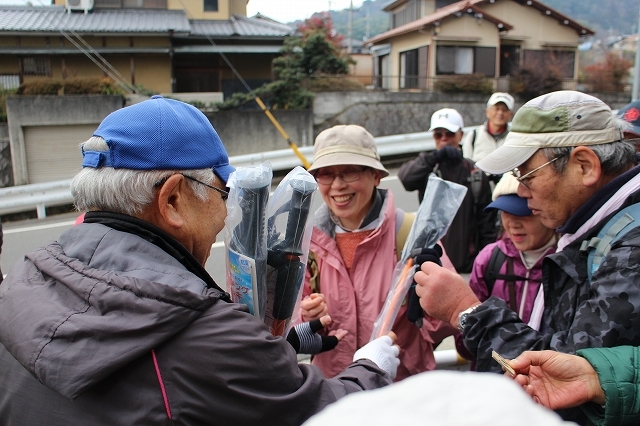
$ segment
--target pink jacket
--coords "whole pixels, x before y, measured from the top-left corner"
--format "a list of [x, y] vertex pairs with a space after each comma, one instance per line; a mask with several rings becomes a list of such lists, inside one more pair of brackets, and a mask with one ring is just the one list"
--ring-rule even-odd
[[[333, 377], [351, 364], [355, 351], [367, 343], [371, 336], [373, 325], [383, 306], [391, 285], [392, 274], [397, 261], [395, 242], [396, 226], [396, 210], [391, 192], [387, 191], [381, 212], [382, 220], [379, 226], [357, 247], [350, 275], [347, 271], [332, 235], [334, 224], [330, 219], [327, 206], [323, 204], [316, 214], [310, 249], [316, 254], [320, 276], [320, 292], [324, 294], [332, 320], [331, 329], [346, 329], [348, 333], [333, 350], [313, 356], [312, 363], [320, 368], [327, 377]], [[396, 381], [417, 373], [435, 368], [433, 349], [446, 337], [456, 331], [449, 325], [425, 316], [423, 327], [419, 329], [406, 319], [406, 306], [402, 306], [393, 328], [398, 337], [397, 343], [401, 349], [400, 356], [401, 363], [397, 374]], [[302, 297], [311, 294], [308, 270]], [[455, 270], [445, 253], [442, 260], [445, 267]]]
[[[523, 303], [522, 316], [523, 322], [528, 323], [536, 296], [542, 279], [542, 261], [544, 257], [543, 255], [531, 269], [527, 269], [522, 261], [519, 252], [508, 237], [504, 237], [494, 243], [490, 244], [483, 248], [476, 258], [474, 264], [470, 278], [469, 283], [474, 292], [480, 301], [484, 301], [490, 296], [496, 296], [508, 302], [509, 302], [509, 290], [504, 280], [496, 279], [491, 295], [489, 295], [486, 283], [484, 277], [493, 249], [496, 245], [509, 257], [513, 259], [513, 273], [518, 276], [527, 277], [528, 280], [515, 282], [516, 298], [516, 305], [519, 312]], [[506, 274], [507, 268], [507, 262], [505, 261], [500, 270], [500, 274]], [[547, 255], [555, 252], [555, 246], [549, 248], [546, 253]]]

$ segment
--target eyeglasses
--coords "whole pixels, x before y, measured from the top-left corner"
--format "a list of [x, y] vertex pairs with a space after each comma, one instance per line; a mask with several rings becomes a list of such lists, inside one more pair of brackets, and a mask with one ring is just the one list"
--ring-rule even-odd
[[[201, 184], [220, 193], [221, 194], [221, 198], [224, 202], [228, 199], [229, 193], [221, 189], [196, 179], [190, 176], [180, 173], [183, 176], [188, 179]], [[154, 183], [153, 188], [157, 188], [163, 185], [167, 181], [170, 176], [167, 176]]]
[[364, 170], [362, 169], [354, 169], [350, 170], [346, 170], [341, 173], [324, 173], [320, 172], [315, 175], [315, 178], [317, 182], [324, 185], [328, 185], [332, 184], [335, 178], [338, 177], [344, 182], [347, 183], [355, 182], [360, 178], [361, 174]]
[[436, 139], [440, 139], [446, 136], [446, 137], [451, 138], [456, 135], [454, 134], [456, 133], [446, 130], [448, 131], [434, 131], [433, 133], [433, 137]]
[[530, 177], [530, 175], [549, 165], [559, 159], [565, 156], [561, 155], [556, 157], [555, 157], [549, 161], [521, 176], [520, 171], [516, 168], [511, 171], [512, 175], [517, 179], [519, 183], [529, 190], [532, 190], [526, 182], [534, 177]]

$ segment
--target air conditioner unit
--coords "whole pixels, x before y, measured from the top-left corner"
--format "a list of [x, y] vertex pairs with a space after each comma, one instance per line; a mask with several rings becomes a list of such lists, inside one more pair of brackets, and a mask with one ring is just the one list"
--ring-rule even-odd
[[69, 12], [73, 10], [83, 10], [86, 15], [94, 6], [94, 0], [66, 0], [66, 7]]

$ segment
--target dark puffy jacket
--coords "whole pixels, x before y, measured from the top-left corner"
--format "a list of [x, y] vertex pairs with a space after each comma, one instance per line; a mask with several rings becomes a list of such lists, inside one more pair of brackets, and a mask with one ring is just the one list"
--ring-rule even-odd
[[[0, 416], [3, 425], [131, 425], [135, 424], [298, 425], [330, 403], [351, 392], [375, 388], [391, 383], [390, 377], [369, 361], [361, 361], [351, 366], [335, 379], [325, 379], [317, 368], [297, 363], [296, 353], [285, 339], [272, 336], [262, 322], [249, 314], [244, 306], [226, 302], [227, 295], [196, 267], [185, 267], [195, 261], [185, 249], [157, 228], [137, 220], [141, 232], [134, 234], [96, 223], [81, 224], [64, 233], [57, 242], [26, 255], [25, 259], [14, 266], [0, 289]], [[119, 217], [120, 223], [130, 224], [131, 220]]]

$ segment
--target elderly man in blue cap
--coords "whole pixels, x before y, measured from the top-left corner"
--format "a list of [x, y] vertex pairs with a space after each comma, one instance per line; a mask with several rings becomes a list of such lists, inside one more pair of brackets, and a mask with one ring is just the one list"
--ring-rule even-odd
[[[627, 345], [640, 346], [640, 184], [640, 166], [635, 167], [636, 145], [623, 136], [628, 124], [615, 116], [607, 105], [593, 96], [573, 91], [558, 91], [530, 100], [515, 114], [510, 132], [504, 144], [479, 162], [478, 167], [489, 173], [496, 174], [512, 171], [520, 183], [517, 192], [546, 227], [557, 230], [561, 235], [557, 251], [544, 260], [542, 285], [536, 299], [530, 320], [526, 323], [501, 300], [493, 296], [481, 303], [463, 279], [432, 263], [424, 264], [415, 277], [421, 305], [429, 315], [449, 322], [461, 331], [466, 347], [476, 359], [479, 371], [501, 371], [500, 365], [492, 360], [492, 350], [508, 358], [515, 358], [525, 350], [551, 349], [572, 354], [581, 349]], [[581, 413], [572, 410], [564, 413], [565, 418], [587, 423]]]
[[83, 168], [72, 181], [71, 188], [78, 210], [87, 211], [84, 222], [63, 233], [57, 241], [28, 254], [15, 265], [0, 288], [0, 414], [3, 424], [28, 425], [131, 425], [136, 424], [297, 425], [343, 395], [389, 384], [397, 366], [397, 351], [388, 335], [365, 346], [353, 358], [357, 360], [335, 379], [325, 379], [314, 366], [298, 364], [295, 352], [285, 339], [272, 336], [263, 322], [249, 314], [244, 305], [234, 304], [203, 267], [226, 216], [226, 181], [233, 170], [222, 142], [204, 114], [190, 105], [156, 96], [149, 100], [114, 112], [101, 123], [91, 139], [82, 144]]

